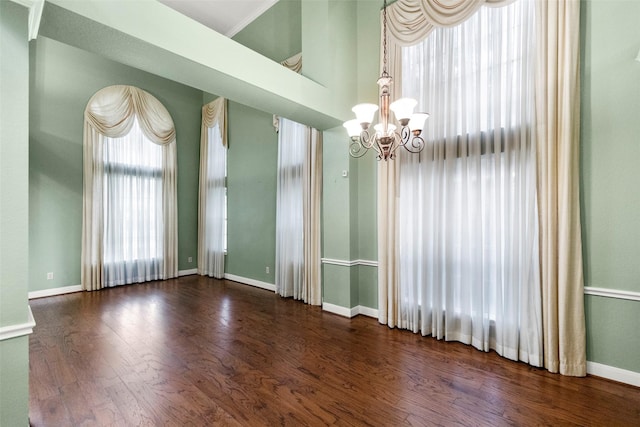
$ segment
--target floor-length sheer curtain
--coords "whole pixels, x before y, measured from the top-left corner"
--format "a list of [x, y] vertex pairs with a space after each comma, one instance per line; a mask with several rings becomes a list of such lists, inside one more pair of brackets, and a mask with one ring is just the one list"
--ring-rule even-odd
[[99, 90], [90, 100], [85, 110], [83, 150], [83, 212], [81, 273], [83, 290], [96, 290], [108, 286], [177, 277], [176, 137], [173, 122], [167, 110], [155, 97], [140, 89], [130, 86], [116, 85]]
[[[403, 325], [437, 335], [448, 332], [445, 322], [462, 326], [458, 334], [478, 343], [474, 330], [488, 331], [489, 348], [494, 348], [496, 332], [512, 343], [514, 337], [525, 338], [525, 346], [516, 351], [519, 358], [533, 364], [543, 363], [548, 370], [570, 375], [584, 375], [586, 366], [579, 213], [578, 176], [579, 72], [579, 0], [558, 0], [551, 2], [534, 2], [535, 18], [524, 25], [534, 24], [533, 94], [535, 112], [528, 141], [521, 136], [528, 128], [520, 125], [521, 140], [513, 144], [517, 129], [503, 124], [505, 118], [525, 123], [519, 115], [490, 117], [491, 126], [481, 126], [480, 135], [460, 131], [455, 139], [437, 137], [456, 134], [453, 129], [465, 129], [485, 120], [480, 112], [467, 112], [464, 120], [444, 122], [436, 118], [438, 114], [451, 112], [436, 106], [426, 127], [432, 139], [420, 157], [402, 158], [394, 166], [380, 165], [378, 193], [379, 255], [379, 321], [390, 326]], [[531, 205], [530, 198], [505, 197], [505, 189], [523, 189], [531, 185], [529, 169], [513, 170], [524, 165], [530, 169], [531, 158], [535, 158], [540, 286], [543, 325], [541, 329], [542, 352], [537, 338], [517, 336], [518, 332], [508, 323], [499, 330], [496, 322], [498, 307], [489, 310], [488, 319], [478, 319], [459, 289], [463, 276], [441, 259], [429, 258], [431, 265], [402, 270], [405, 277], [451, 281], [456, 285], [443, 294], [423, 294], [419, 289], [401, 288], [400, 213], [408, 223], [413, 221], [415, 234], [423, 235], [439, 214], [442, 226], [431, 230], [425, 256], [430, 257], [437, 251], [484, 273], [482, 280], [474, 285], [473, 292], [486, 291], [487, 270], [490, 282], [516, 277], [525, 278], [526, 268], [518, 273], [513, 269], [499, 271], [496, 265], [487, 264], [491, 254], [500, 251], [512, 257], [514, 227], [527, 227], [532, 217], [522, 211], [514, 218], [487, 217], [489, 206], [508, 213], [518, 204]], [[445, 3], [432, 0], [399, 0], [388, 8], [390, 34], [388, 44], [389, 66], [394, 79], [393, 96], [415, 96], [415, 89], [409, 89], [406, 82], [420, 80], [432, 85], [426, 99], [443, 93], [442, 81], [428, 80], [422, 70], [412, 74], [402, 73], [406, 48], [433, 35], [434, 28], [455, 26], [469, 18], [484, 4], [499, 7], [512, 1], [492, 0], [451, 0]], [[419, 212], [405, 212], [399, 201], [399, 192], [421, 192], [433, 202], [442, 201], [444, 207], [456, 206], [469, 212], [467, 223], [454, 228], [449, 211], [440, 211], [425, 203]], [[426, 317], [401, 305], [409, 298], [436, 301], [446, 307], [441, 314], [428, 313]], [[433, 73], [457, 67], [462, 74], [471, 72], [453, 59], [459, 52], [452, 52], [435, 59], [431, 69], [427, 66], [423, 71]], [[523, 96], [507, 97], [507, 86], [486, 86], [488, 93], [499, 93], [499, 98], [485, 100], [493, 108], [496, 100], [513, 106], [523, 103]], [[538, 297], [499, 287], [497, 300], [528, 302]], [[482, 248], [470, 246], [470, 236], [478, 233], [478, 226], [485, 232], [493, 227], [499, 233], [490, 244], [483, 238]], [[540, 325], [539, 312], [528, 310], [518, 317], [518, 325]], [[478, 101], [473, 97], [455, 97], [456, 91], [445, 94], [464, 109]], [[481, 38], [463, 40], [459, 50], [464, 56]], [[468, 192], [487, 179], [491, 170], [501, 172], [480, 191]], [[528, 252], [519, 251], [515, 265], [525, 268]], [[465, 305], [471, 308], [469, 320], [456, 315], [457, 309]], [[526, 34], [520, 28], [514, 28], [507, 39]], [[480, 160], [471, 161], [475, 139]], [[478, 198], [491, 201], [472, 210]], [[437, 187], [427, 180], [435, 176], [444, 187]], [[404, 224], [404, 240], [419, 239], [414, 235], [408, 235]], [[412, 174], [422, 178], [406, 182], [404, 176]], [[446, 306], [446, 301], [461, 301], [451, 309]], [[503, 344], [501, 351], [507, 355], [514, 352]], [[523, 40], [508, 40], [501, 48]], [[403, 256], [411, 259], [414, 255], [403, 249]], [[504, 227], [495, 227], [498, 221], [508, 221]], [[452, 235], [460, 244], [451, 246]], [[543, 360], [535, 361], [537, 351]], [[508, 311], [516, 306], [503, 306]], [[456, 171], [454, 180], [449, 171]], [[432, 193], [425, 191], [431, 185]]]
[[219, 98], [203, 106], [202, 115], [200, 158], [198, 229], [198, 274], [219, 278], [224, 278], [225, 236], [226, 204], [226, 158], [227, 148], [226, 125], [226, 99]]
[[482, 8], [460, 25], [450, 28], [437, 28], [421, 44], [403, 49], [403, 93], [418, 95], [420, 107], [434, 113], [423, 135], [428, 146], [420, 156], [402, 154], [399, 181], [400, 313], [401, 327], [441, 339], [461, 341], [484, 351], [492, 349], [513, 360], [522, 360], [537, 366], [542, 364], [542, 320], [539, 275], [535, 169], [535, 153], [532, 130], [534, 108], [533, 89], [533, 2], [520, 0], [502, 8]]
[[277, 180], [276, 221], [276, 253], [275, 276], [276, 293], [284, 297], [292, 297], [313, 305], [321, 305], [320, 256], [320, 224], [321, 176], [322, 166], [321, 159], [322, 145], [321, 134], [316, 130], [284, 118], [279, 118]]

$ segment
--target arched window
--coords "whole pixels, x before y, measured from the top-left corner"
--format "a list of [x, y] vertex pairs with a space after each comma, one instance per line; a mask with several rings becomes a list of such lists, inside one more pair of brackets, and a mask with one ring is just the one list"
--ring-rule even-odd
[[176, 145], [174, 124], [168, 111], [155, 97], [140, 89], [130, 86], [116, 85], [99, 90], [90, 100], [85, 111], [84, 134], [83, 234], [82, 239], [82, 285], [84, 290], [96, 290], [104, 287], [177, 277]]

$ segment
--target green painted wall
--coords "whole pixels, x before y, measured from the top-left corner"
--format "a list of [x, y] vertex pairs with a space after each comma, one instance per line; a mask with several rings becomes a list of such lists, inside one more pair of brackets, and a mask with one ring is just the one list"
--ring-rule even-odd
[[[377, 257], [376, 216], [376, 179], [377, 163], [372, 152], [359, 159], [350, 158], [348, 154], [348, 139], [344, 128], [338, 127], [324, 132], [325, 140], [324, 226], [323, 231], [324, 246], [323, 257], [347, 261], [364, 260], [376, 261]], [[350, 107], [359, 102], [377, 102], [378, 92], [377, 80], [379, 73], [379, 46], [380, 34], [379, 23], [380, 3], [369, 1], [330, 2], [325, 6], [331, 25], [337, 24], [338, 30], [331, 32], [337, 36], [328, 40], [310, 38], [307, 43], [316, 52], [322, 49], [335, 50], [327, 55], [338, 60], [326, 70], [321, 68], [315, 79], [333, 86], [343, 97], [343, 102]], [[349, 308], [360, 305], [377, 309], [377, 267], [358, 265], [349, 267], [332, 265], [324, 265], [324, 279], [325, 301]], [[316, 10], [309, 19], [315, 25], [322, 24], [322, 5], [315, 5]], [[337, 180], [343, 170], [348, 171], [348, 179]], [[345, 19], [358, 23], [349, 25]], [[341, 206], [338, 210], [334, 210], [334, 206]], [[349, 112], [348, 119], [354, 114]], [[308, 51], [304, 48], [303, 55]]]
[[[0, 214], [0, 328], [24, 324], [28, 321], [27, 274], [29, 270], [28, 253], [28, 129], [29, 111], [27, 94], [29, 87], [29, 63], [27, 35], [27, 9], [12, 2], [0, 1]], [[28, 426], [28, 386], [29, 370], [28, 335], [0, 340], [0, 426]]]
[[[352, 232], [351, 227], [353, 211], [351, 204], [352, 175], [350, 173], [350, 159], [347, 152], [346, 135], [342, 127], [323, 131], [323, 168], [322, 233], [323, 247], [322, 254], [323, 258], [345, 261], [352, 261]], [[332, 304], [348, 308], [358, 305], [357, 297], [354, 293], [355, 285], [353, 273], [358, 268], [331, 264], [324, 264], [322, 269], [323, 277], [323, 301]], [[347, 172], [347, 177], [343, 176], [343, 172]]]
[[[640, 62], [634, 60], [640, 48], [640, 2], [607, 0], [582, 1], [582, 70], [581, 177], [583, 242], [586, 286], [640, 292], [640, 264], [637, 259], [640, 249], [640, 192], [638, 188], [638, 160], [640, 156], [640, 119]], [[633, 371], [640, 372], [640, 336], [637, 331], [640, 320], [640, 302], [586, 295], [587, 342], [588, 360]]]
[[235, 35], [232, 39], [278, 63], [302, 51], [301, 36], [302, 32], [301, 23], [301, 0], [280, 0], [246, 27]]
[[[275, 246], [276, 185], [277, 175], [277, 134], [273, 126], [273, 116], [240, 104], [228, 102], [228, 131], [229, 147], [227, 155], [227, 205], [228, 219], [227, 230], [228, 242], [225, 272], [231, 274], [274, 284]], [[265, 273], [268, 266], [270, 273]]]
[[[80, 284], [80, 267], [82, 195], [82, 144], [83, 112], [90, 97], [99, 90], [112, 84], [124, 84], [137, 86], [151, 93], [163, 103], [173, 118], [177, 133], [179, 270], [195, 268], [197, 256], [197, 206], [199, 147], [202, 92], [168, 80], [119, 64], [96, 55], [40, 36], [31, 46], [29, 156], [30, 200], [29, 221], [30, 237], [29, 260], [29, 290], [32, 291]], [[54, 280], [46, 280], [47, 271], [54, 273]], [[188, 257], [194, 258], [192, 263], [187, 262]]]

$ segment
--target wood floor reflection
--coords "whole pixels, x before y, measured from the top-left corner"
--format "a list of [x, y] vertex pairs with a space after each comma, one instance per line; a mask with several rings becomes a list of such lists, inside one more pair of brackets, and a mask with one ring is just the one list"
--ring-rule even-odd
[[565, 377], [506, 360], [493, 353], [483, 353], [462, 344], [444, 342], [389, 328], [368, 317], [343, 318], [266, 291], [237, 283], [194, 276], [172, 280], [31, 300], [30, 304], [37, 324], [30, 338], [30, 419], [33, 426], [196, 426], [353, 425], [357, 426], [440, 425], [488, 426], [511, 425], [640, 425], [640, 389], [594, 377], [580, 378]]

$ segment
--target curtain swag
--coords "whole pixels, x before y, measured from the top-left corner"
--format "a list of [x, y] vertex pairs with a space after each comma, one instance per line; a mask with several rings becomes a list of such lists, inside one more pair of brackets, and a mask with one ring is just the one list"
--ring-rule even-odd
[[400, 0], [387, 7], [388, 19], [388, 29], [390, 36], [398, 45], [404, 46], [414, 44], [423, 39], [436, 27], [448, 27], [457, 25], [465, 21], [483, 5], [492, 6], [503, 6], [515, 0]]
[[[226, 98], [217, 98], [217, 99], [207, 104], [202, 107], [202, 116], [201, 139], [201, 147], [203, 142], [202, 138], [206, 137], [207, 129], [214, 127], [216, 122], [222, 131], [227, 128], [227, 117]], [[226, 132], [221, 132], [223, 146], [227, 146], [227, 136]]]
[[132, 86], [116, 85], [107, 87], [97, 92], [90, 100], [85, 110], [85, 122], [88, 127], [107, 137], [114, 138], [121, 137], [127, 134], [133, 125], [133, 120], [137, 117], [145, 136], [154, 143], [162, 145], [174, 142], [176, 137], [173, 120], [167, 110], [155, 97], [143, 90]]

